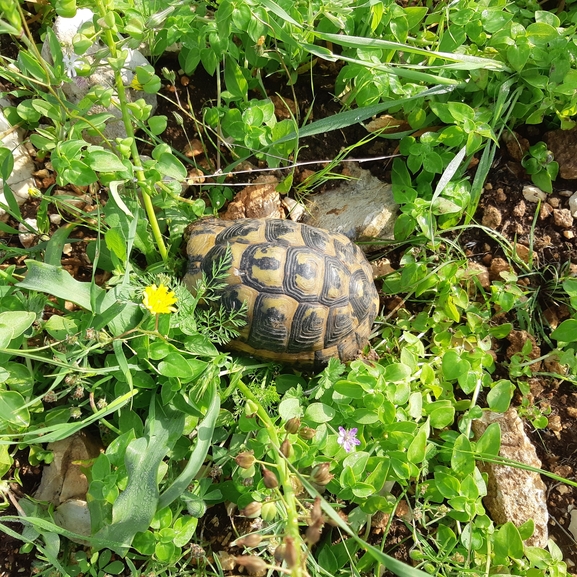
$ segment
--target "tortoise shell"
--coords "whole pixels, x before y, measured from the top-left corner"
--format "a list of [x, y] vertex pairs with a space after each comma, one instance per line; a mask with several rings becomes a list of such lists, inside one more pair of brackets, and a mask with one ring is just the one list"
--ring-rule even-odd
[[366, 344], [379, 307], [379, 299], [372, 277], [372, 270], [361, 250], [343, 235], [286, 220], [274, 219], [243, 219], [232, 221], [204, 219], [191, 224], [186, 230], [188, 267], [184, 282], [192, 294], [203, 273], [210, 279], [213, 273], [213, 266], [223, 259], [229, 246], [232, 259], [227, 269], [226, 286], [220, 291], [221, 302], [227, 310], [235, 310], [247, 303], [247, 322], [239, 337], [228, 344], [230, 349], [244, 352], [266, 360], [273, 360], [301, 367], [323, 367], [331, 357], [338, 357], [343, 361], [352, 360]]

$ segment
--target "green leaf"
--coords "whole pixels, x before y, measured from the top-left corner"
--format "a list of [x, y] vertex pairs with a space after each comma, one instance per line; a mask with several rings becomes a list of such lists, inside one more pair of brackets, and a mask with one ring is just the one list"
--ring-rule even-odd
[[14, 157], [12, 151], [5, 147], [0, 147], [0, 177], [5, 180], [9, 178], [12, 172], [14, 165]]
[[491, 423], [480, 438], [476, 441], [476, 451], [482, 460], [484, 456], [497, 456], [499, 453], [501, 442], [501, 431], [498, 423]]
[[90, 311], [95, 311], [103, 301], [105, 296], [105, 291], [92, 283], [84, 283], [77, 281], [66, 271], [62, 268], [32, 260], [26, 260], [26, 265], [29, 271], [23, 281], [16, 283], [18, 287], [50, 294], [57, 297], [74, 303]]
[[510, 402], [513, 396], [515, 387], [510, 381], [504, 379], [497, 382], [489, 392], [487, 396], [487, 401], [490, 408], [494, 411], [500, 413], [504, 413], [509, 408]]
[[47, 244], [44, 259], [44, 263], [59, 267], [61, 264], [63, 249], [67, 241], [70, 234], [75, 228], [75, 224], [67, 224], [56, 230], [50, 239]]
[[0, 314], [0, 349], [8, 348], [10, 341], [22, 335], [33, 323], [36, 319], [36, 314], [31, 312], [19, 311], [6, 311], [1, 313]]
[[455, 442], [451, 458], [451, 468], [458, 474], [464, 476], [473, 473], [475, 466], [475, 460], [472, 449], [471, 443], [467, 437], [462, 433]]
[[159, 156], [158, 161], [155, 167], [161, 174], [179, 181], [183, 180], [187, 175], [186, 167], [173, 155], [169, 153], [164, 153]]
[[346, 381], [339, 381], [334, 384], [334, 390], [338, 393], [344, 396], [349, 398], [360, 399], [364, 397], [366, 393], [362, 387], [358, 383]]
[[85, 156], [85, 161], [94, 171], [103, 172], [115, 172], [119, 171], [122, 172], [126, 170], [126, 168], [118, 156], [110, 151], [104, 150], [95, 150], [87, 153]]
[[551, 337], [557, 341], [568, 342], [577, 342], [577, 319], [568, 319], [564, 321], [552, 332]]
[[0, 390], [0, 428], [5, 430], [6, 426], [4, 425], [7, 423], [14, 425], [20, 428], [25, 428], [29, 426], [30, 422], [30, 416], [25, 400], [20, 393], [13, 391]]
[[220, 398], [216, 386], [217, 380], [215, 377], [211, 383], [210, 391], [211, 399], [210, 404], [204, 419], [198, 426], [197, 435], [197, 443], [186, 466], [182, 472], [167, 490], [160, 497], [158, 507], [163, 508], [169, 505], [182, 494], [203, 465], [205, 459], [211, 444], [216, 422], [220, 409]]
[[167, 117], [163, 115], [158, 115], [160, 116], [155, 116], [149, 119], [148, 122], [152, 135], [159, 135], [165, 131], [167, 126]]
[[53, 315], [45, 324], [44, 328], [49, 335], [58, 340], [64, 340], [68, 335], [72, 335], [78, 332], [79, 328], [76, 320], [66, 316]]
[[115, 228], [111, 228], [106, 231], [105, 236], [105, 242], [108, 249], [113, 253], [124, 263], [127, 257], [126, 242], [123, 235], [119, 229]]
[[315, 423], [319, 424], [329, 422], [333, 419], [336, 413], [336, 410], [330, 406], [323, 403], [313, 403], [308, 406], [305, 412], [305, 416]]
[[236, 61], [232, 57], [226, 58], [224, 77], [225, 75], [225, 82], [227, 91], [231, 93], [232, 97], [236, 100], [248, 101], [248, 84], [242, 70]]
[[410, 444], [407, 451], [407, 457], [408, 461], [416, 464], [420, 463], [424, 460], [425, 456], [428, 434], [428, 427], [422, 426], [419, 430], [415, 437]]
[[494, 540], [493, 539], [495, 555], [501, 559], [509, 557], [513, 559], [522, 559], [524, 555], [524, 547], [519, 531], [512, 522], [507, 522], [497, 531]]
[[111, 549], [120, 554], [124, 554], [132, 542], [136, 533], [147, 531], [156, 511], [159, 499], [158, 474], [160, 465], [167, 453], [181, 434], [184, 427], [184, 415], [157, 405], [153, 396], [146, 425], [145, 436], [133, 440], [127, 447], [124, 460], [128, 477], [128, 485], [115, 501], [112, 512], [112, 523], [103, 527], [94, 536], [98, 539], [104, 539], [118, 543]]
[[405, 380], [411, 376], [412, 372], [410, 367], [401, 363], [392, 363], [385, 368], [385, 374], [384, 378], [388, 381], [395, 382], [401, 382]]

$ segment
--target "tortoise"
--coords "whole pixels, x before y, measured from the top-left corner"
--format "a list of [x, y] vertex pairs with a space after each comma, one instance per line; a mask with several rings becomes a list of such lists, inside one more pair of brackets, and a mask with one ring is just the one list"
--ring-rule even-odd
[[332, 356], [344, 361], [352, 360], [366, 344], [379, 308], [379, 297], [372, 278], [372, 269], [361, 250], [344, 235], [283, 219], [243, 219], [228, 221], [209, 218], [197, 221], [188, 226], [185, 234], [188, 266], [183, 282], [193, 294], [203, 272], [210, 280], [215, 264], [228, 256], [224, 286], [219, 292], [220, 303], [229, 311], [237, 310], [247, 302], [247, 324], [242, 328], [238, 337], [228, 343], [228, 349], [244, 352], [261, 359], [277, 361], [301, 368], [322, 368]]

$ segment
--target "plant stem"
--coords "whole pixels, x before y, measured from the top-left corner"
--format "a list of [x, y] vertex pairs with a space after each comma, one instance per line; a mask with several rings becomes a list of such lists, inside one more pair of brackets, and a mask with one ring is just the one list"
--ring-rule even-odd
[[294, 489], [290, 479], [289, 470], [286, 461], [280, 453], [280, 444], [275, 425], [259, 401], [246, 385], [239, 379], [235, 383], [246, 399], [250, 400], [256, 404], [258, 408], [257, 412], [258, 416], [262, 421], [275, 447], [274, 456], [276, 462], [280, 485], [282, 486], [287, 513], [286, 528], [286, 536], [294, 538], [296, 559], [290, 573], [291, 577], [303, 577], [307, 573], [303, 570], [302, 561], [302, 556], [301, 539], [299, 531], [297, 505], [297, 501]]
[[[127, 105], [126, 89], [123, 83], [120, 71], [116, 66], [114, 72], [115, 82], [118, 99], [123, 122], [127, 136], [131, 141], [131, 155], [135, 168], [135, 175], [141, 190], [145, 210], [148, 217], [154, 239], [160, 254], [164, 262], [167, 262], [168, 254], [158, 223], [151, 198], [152, 192], [152, 187], [146, 180], [142, 165], [136, 144], [136, 140], [134, 134], [134, 130]], [[104, 30], [104, 38], [112, 59], [118, 58], [118, 53], [112, 30], [108, 28]], [[106, 17], [107, 11], [101, 0], [96, 1], [99, 13], [102, 18]]]

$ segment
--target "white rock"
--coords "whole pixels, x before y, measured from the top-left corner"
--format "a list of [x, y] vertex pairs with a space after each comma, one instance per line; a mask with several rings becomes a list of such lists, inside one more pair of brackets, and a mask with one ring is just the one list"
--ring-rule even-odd
[[[34, 244], [36, 239], [38, 235], [37, 226], [37, 220], [32, 218], [26, 218], [24, 222], [19, 223], [18, 228], [20, 232], [19, 237], [20, 242], [24, 248], [29, 248]], [[31, 228], [36, 232], [31, 232], [30, 229]]]
[[[70, 499], [57, 507], [54, 512], [54, 519], [57, 525], [67, 530], [80, 535], [89, 536], [91, 533], [91, 518], [86, 500], [76, 499]], [[86, 543], [81, 540], [73, 539], [73, 541], [80, 543]]]
[[[96, 43], [87, 50], [81, 57], [77, 57], [74, 53], [72, 42], [75, 35], [83, 24], [92, 20], [94, 13], [88, 9], [80, 9], [74, 18], [57, 17], [53, 26], [54, 32], [62, 47], [63, 54], [73, 60], [78, 59], [83, 59], [91, 66], [96, 66], [95, 71], [88, 77], [83, 77], [71, 75], [71, 82], [64, 83], [61, 88], [68, 99], [72, 104], [76, 104], [84, 98], [91, 88], [95, 86], [116, 88], [113, 70], [105, 60], [96, 59], [103, 53], [104, 46], [100, 43]], [[128, 55], [121, 73], [122, 80], [126, 88], [126, 96], [128, 101], [133, 102], [139, 99], [144, 99], [146, 103], [152, 106], [152, 113], [157, 109], [157, 98], [155, 94], [149, 94], [129, 87], [134, 77], [136, 68], [150, 63], [139, 51], [128, 49]], [[107, 108], [97, 104], [90, 109], [91, 114], [107, 112], [115, 117], [107, 121], [103, 134], [106, 139], [125, 138], [126, 132], [120, 111], [116, 105], [112, 104]], [[47, 41], [42, 48], [42, 55], [49, 63], [53, 62]], [[85, 135], [86, 140], [98, 144], [102, 139], [98, 137]]]
[[569, 209], [571, 213], [574, 218], [577, 218], [577, 192], [575, 192], [569, 199]]
[[[14, 167], [11, 174], [6, 182], [12, 191], [18, 204], [21, 205], [29, 198], [29, 190], [36, 187], [36, 182], [32, 174], [35, 169], [35, 165], [31, 158], [23, 141], [23, 131], [13, 128], [8, 122], [3, 113], [5, 107], [10, 106], [10, 102], [4, 99], [0, 99], [0, 146], [4, 147], [12, 151], [14, 162]], [[0, 177], [0, 203], [7, 204], [3, 190], [4, 181]], [[5, 210], [0, 207], [0, 221], [5, 221], [8, 217]]]
[[[393, 233], [398, 207], [393, 198], [391, 185], [382, 182], [366, 170], [362, 169], [355, 164], [351, 164], [350, 169], [351, 179], [345, 182], [337, 188], [320, 195], [315, 196], [308, 206], [310, 213], [302, 220], [307, 224], [342, 233], [352, 240], [361, 241], [365, 240], [393, 238]], [[360, 245], [363, 250], [371, 250], [372, 246]]]
[[283, 206], [287, 209], [289, 218], [297, 223], [299, 221], [304, 213], [305, 209], [302, 204], [289, 197], [284, 197], [281, 202], [282, 202]]
[[536, 203], [540, 201], [545, 201], [547, 198], [547, 194], [543, 191], [537, 187], [532, 185], [527, 185], [523, 187], [523, 195], [525, 199], [529, 202], [534, 202]]
[[[529, 546], [546, 547], [548, 539], [548, 516], [546, 487], [539, 474], [518, 467], [479, 462], [477, 467], [488, 475], [488, 488], [484, 503], [489, 511], [494, 522], [500, 525], [510, 521], [519, 526], [530, 519], [534, 520], [535, 528], [534, 533], [526, 542]], [[501, 430], [501, 443], [500, 456], [536, 468], [541, 468], [541, 462], [537, 456], [535, 448], [525, 433], [523, 423], [515, 409], [511, 408], [506, 413], [484, 412], [482, 418], [473, 421], [472, 427], [477, 440], [491, 423], [498, 423]]]

